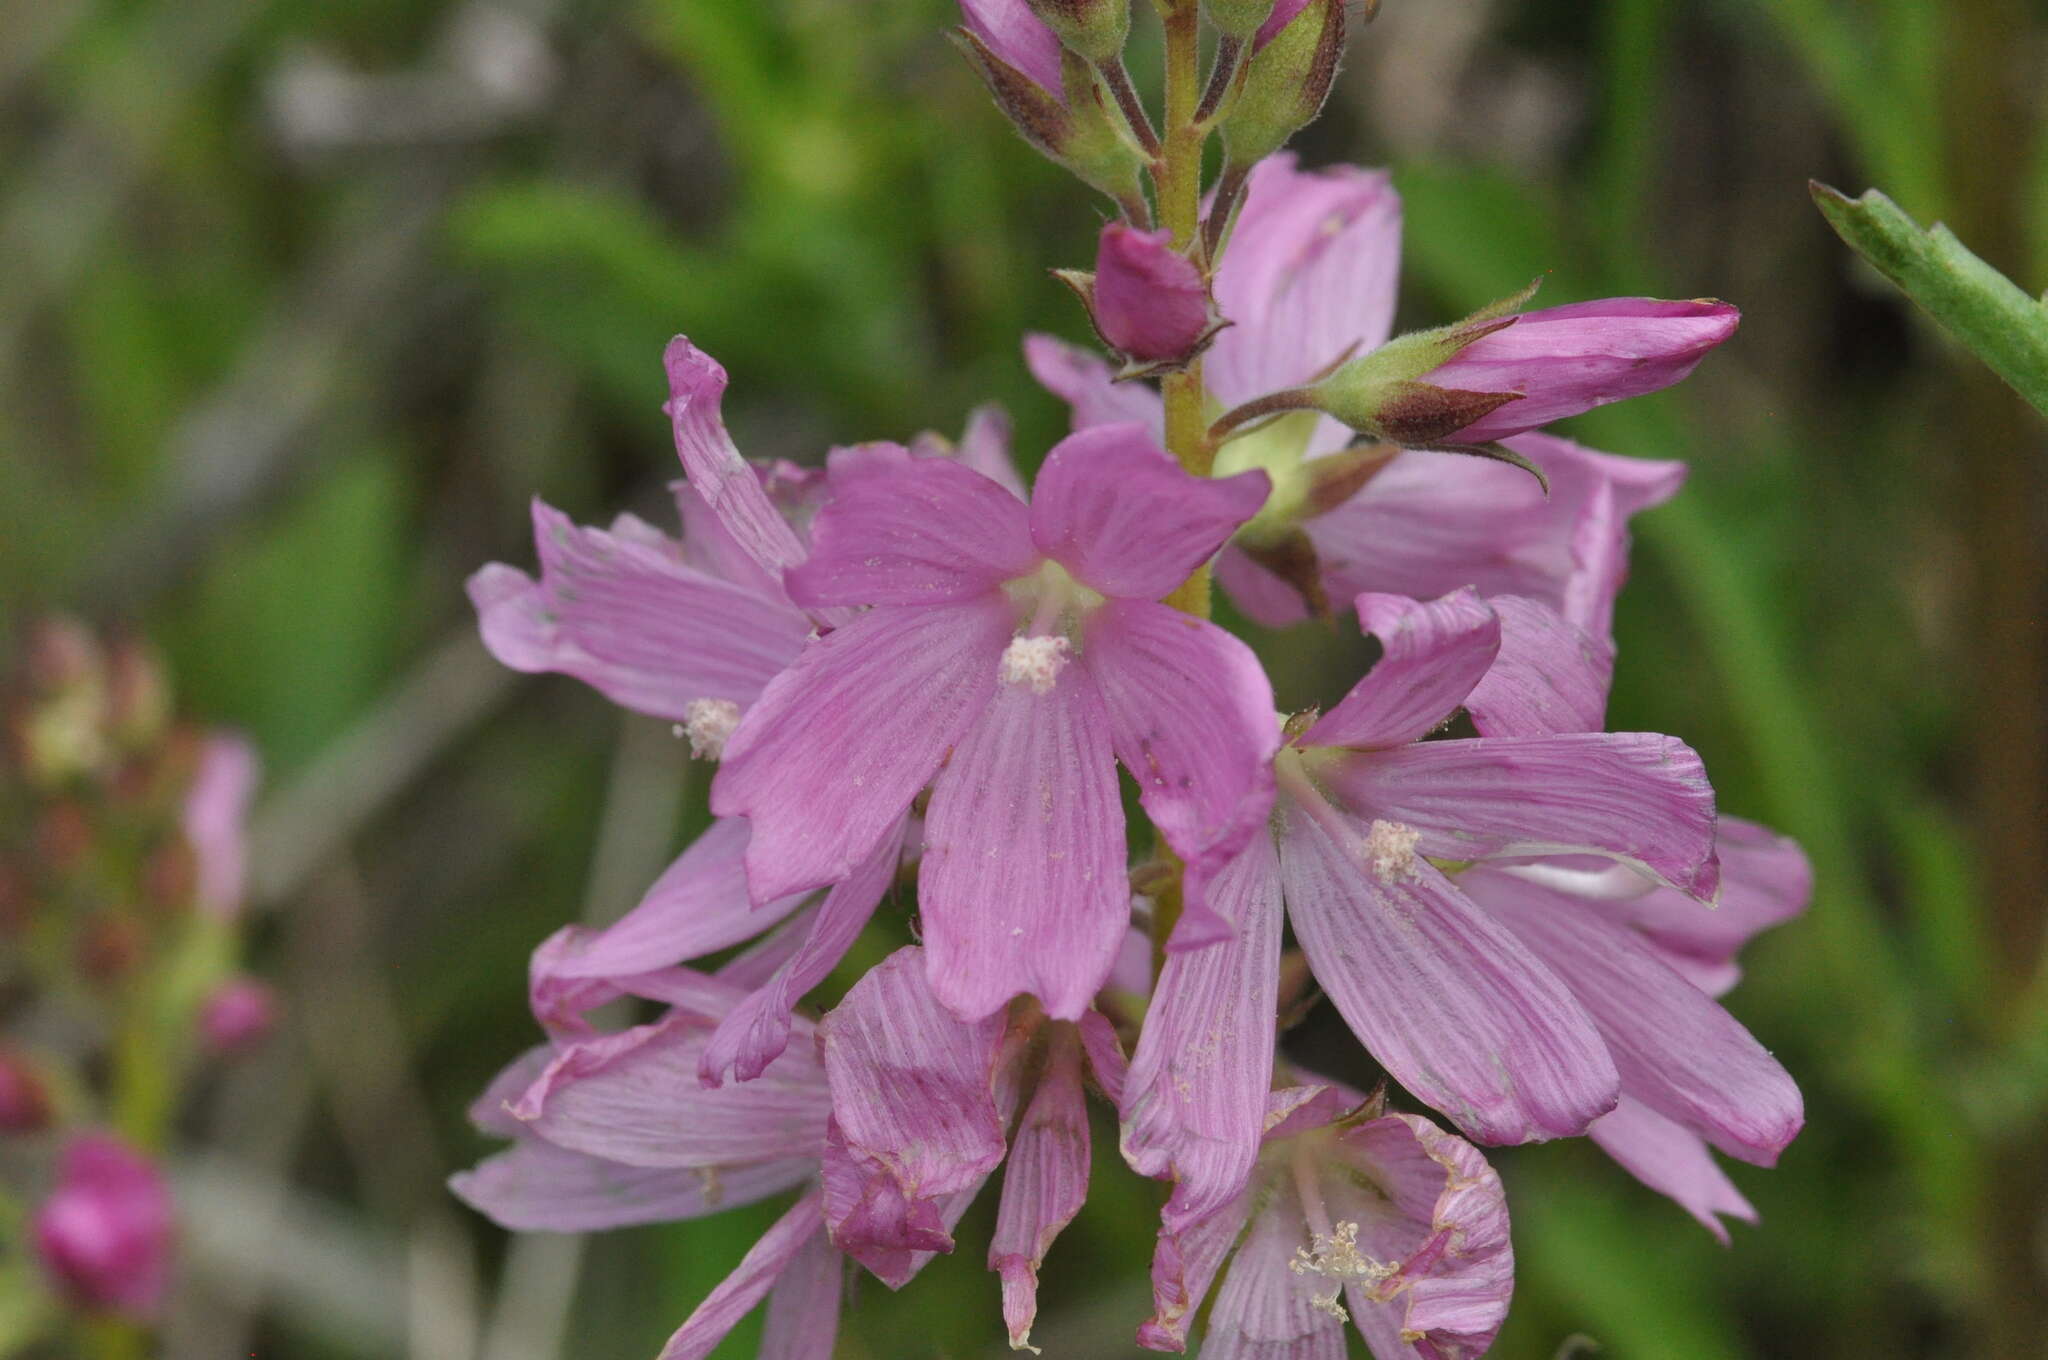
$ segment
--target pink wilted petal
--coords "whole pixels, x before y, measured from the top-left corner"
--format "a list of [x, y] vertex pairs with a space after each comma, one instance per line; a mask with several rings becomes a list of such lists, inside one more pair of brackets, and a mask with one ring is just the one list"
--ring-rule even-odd
[[202, 911], [219, 918], [237, 915], [243, 904], [247, 866], [248, 814], [260, 776], [260, 764], [254, 746], [238, 735], [218, 731], [206, 737], [182, 810], [182, 831], [196, 862], [195, 900]]
[[845, 1269], [842, 1255], [830, 1246], [827, 1236], [821, 1232], [810, 1237], [783, 1271], [769, 1299], [758, 1360], [830, 1360], [836, 1343]]
[[807, 1250], [823, 1233], [820, 1192], [813, 1190], [798, 1201], [759, 1239], [729, 1276], [716, 1287], [666, 1343], [657, 1360], [703, 1360], [747, 1313], [765, 1298], [786, 1272], [805, 1259]]
[[1062, 1025], [1053, 1027], [1039, 1083], [1016, 1130], [1005, 1166], [999, 1213], [988, 1256], [989, 1268], [1000, 1276], [1005, 1320], [1012, 1349], [1026, 1349], [1035, 1314], [1038, 1269], [1056, 1237], [1079, 1211], [1087, 1196], [1090, 1141], [1082, 1077], [1082, 1049], [1077, 1029]]
[[1738, 950], [1759, 932], [1798, 916], [1811, 902], [1813, 883], [1811, 866], [1798, 843], [1753, 822], [1723, 816], [1717, 824], [1716, 848], [1722, 864], [1722, 891], [1718, 907], [1710, 912], [1682, 894], [1660, 889], [1608, 903], [1606, 909], [1629, 922], [1662, 947], [1710, 966], [1730, 964]]
[[1077, 431], [1101, 425], [1135, 422], [1144, 426], [1155, 440], [1163, 437], [1163, 406], [1158, 392], [1139, 383], [1115, 383], [1112, 369], [1096, 355], [1044, 334], [1027, 334], [1023, 347], [1027, 366], [1038, 383], [1071, 407], [1072, 428]]
[[959, 0], [964, 26], [984, 43], [992, 53], [1056, 97], [1062, 96], [1061, 47], [1053, 32], [1032, 11], [1026, 0]]
[[1005, 1022], [997, 1015], [969, 1025], [942, 1006], [925, 980], [926, 961], [913, 946], [898, 951], [869, 972], [819, 1025], [820, 1045], [831, 1090], [834, 1122], [844, 1140], [843, 1160], [828, 1152], [828, 1164], [841, 1159], [854, 1171], [859, 1194], [852, 1203], [831, 1205], [827, 1215], [834, 1244], [858, 1258], [861, 1248], [951, 1250], [950, 1225], [941, 1217], [945, 1199], [979, 1185], [1003, 1158], [1006, 1131], [994, 1095], [994, 1069]]
[[1468, 587], [1427, 604], [1396, 595], [1363, 594], [1355, 602], [1362, 630], [1380, 639], [1384, 653], [1360, 681], [1298, 740], [1301, 747], [1336, 746], [1365, 749], [1402, 746], [1418, 740], [1446, 721], [1493, 664], [1501, 646], [1501, 624], [1491, 607]]
[[828, 1107], [824, 1075], [810, 1044], [792, 1045], [755, 1080], [715, 1090], [701, 1090], [697, 1072], [712, 1028], [703, 1018], [684, 1014], [626, 1031], [561, 1045], [545, 1072], [513, 1107], [534, 1133], [562, 1147], [630, 1165], [654, 1168], [722, 1167], [820, 1155]]
[[[1214, 281], [1217, 304], [1234, 325], [1219, 334], [1205, 359], [1204, 380], [1226, 407], [1272, 391], [1301, 385], [1348, 353], [1364, 353], [1386, 342], [1392, 323], [1400, 262], [1401, 205], [1386, 173], [1347, 166], [1301, 171], [1292, 152], [1267, 157], [1251, 172], [1234, 228]], [[1298, 12], [1305, 0], [1290, 0], [1288, 7]]]
[[1460, 880], [1469, 895], [1512, 932], [1566, 984], [1586, 1007], [1616, 1063], [1624, 1090], [1634, 1100], [1702, 1135], [1729, 1155], [1770, 1166], [1804, 1123], [1800, 1091], [1781, 1065], [1723, 1008], [1662, 962], [1645, 942], [1591, 906], [1507, 872], [1477, 865]]
[[1271, 835], [1258, 834], [1216, 878], [1209, 891], [1210, 906], [1234, 932], [1224, 943], [1168, 954], [1139, 1037], [1121, 1105], [1123, 1157], [1140, 1174], [1176, 1182], [1164, 1215], [1169, 1230], [1179, 1231], [1214, 1212], [1242, 1192], [1257, 1156], [1273, 1072], [1282, 913], [1278, 857]]
[[844, 471], [836, 459], [828, 498], [812, 522], [812, 556], [785, 576], [791, 597], [803, 605], [925, 605], [973, 598], [1033, 569], [1039, 559], [1028, 532], [1026, 507], [997, 483], [954, 460], [905, 458]]
[[1331, 783], [1360, 817], [1398, 822], [1419, 832], [1421, 854], [1455, 860], [1502, 856], [1596, 854], [1635, 866], [1702, 901], [1711, 901], [1719, 885], [1719, 865], [1714, 853], [1714, 796], [1698, 755], [1673, 737], [1642, 733], [1590, 734], [1436, 741], [1346, 758], [1327, 767]]
[[1200, 1354], [1205, 1360], [1343, 1360], [1348, 1352], [1343, 1322], [1330, 1311], [1316, 1306], [1321, 1281], [1295, 1268], [1297, 1253], [1311, 1248], [1312, 1236], [1299, 1198], [1283, 1186], [1265, 1198], [1231, 1260], [1214, 1300]]
[[1741, 319], [1735, 306], [1712, 300], [1674, 301], [1617, 297], [1518, 314], [1513, 323], [1472, 343], [1446, 363], [1424, 375], [1422, 381], [1457, 391], [1521, 393], [1520, 397], [1451, 436], [1457, 442], [1480, 443], [1531, 430], [1608, 403], [1660, 390], [1685, 378], [1707, 353], [1733, 335]]
[[1615, 1110], [1596, 1121], [1589, 1130], [1589, 1137], [1628, 1172], [1650, 1188], [1674, 1200], [1726, 1246], [1730, 1236], [1719, 1215], [1727, 1215], [1755, 1224], [1757, 1212], [1716, 1163], [1706, 1143], [1699, 1135], [1625, 1096]]
[[843, 879], [865, 860], [987, 705], [997, 683], [998, 663], [1014, 626], [1007, 602], [995, 597], [927, 608], [878, 608], [812, 644], [768, 688], [729, 741], [710, 793], [714, 814], [747, 817], [753, 829], [746, 860], [753, 899], [760, 903]]
[[1002, 406], [990, 403], [976, 407], [970, 414], [955, 455], [960, 464], [995, 482], [1021, 500], [1029, 499], [1024, 484], [1011, 454], [1012, 423]]
[[1104, 984], [1130, 920], [1123, 816], [1104, 704], [1082, 671], [1069, 665], [1043, 694], [1028, 684], [1004, 683], [936, 778], [926, 818], [919, 896], [931, 989], [956, 1015], [976, 1020], [994, 1013], [1018, 992], [1030, 992], [1058, 1019], [1077, 1019]]
[[564, 1149], [537, 1138], [524, 1137], [508, 1149], [449, 1179], [450, 1192], [500, 1226], [513, 1231], [582, 1232], [700, 1217], [773, 1195], [800, 1184], [816, 1174], [815, 1159], [792, 1159], [725, 1168], [684, 1169], [635, 1167]]
[[743, 864], [750, 829], [742, 818], [718, 818], [666, 869], [632, 910], [610, 926], [584, 940], [557, 968], [562, 977], [616, 977], [644, 972], [710, 954], [760, 934], [788, 916], [806, 899], [804, 893], [793, 894], [756, 908], [751, 905]]
[[729, 379], [723, 367], [681, 335], [670, 341], [663, 356], [670, 396], [666, 405], [678, 454], [689, 482], [720, 520], [734, 540], [774, 579], [805, 558], [804, 547], [793, 529], [771, 501], [755, 469], [741, 457], [725, 427], [720, 404]]
[[1156, 1243], [1151, 1270], [1155, 1312], [1137, 1331], [1137, 1344], [1155, 1351], [1185, 1351], [1189, 1325], [1245, 1226], [1254, 1198], [1248, 1191], [1205, 1218], [1178, 1230], [1162, 1226]]
[[1130, 423], [1086, 429], [1055, 444], [1038, 474], [1030, 515], [1032, 538], [1044, 554], [1061, 563], [1083, 583], [1108, 596], [1152, 601], [1166, 595], [1218, 550], [1236, 528], [1262, 508], [1271, 485], [1263, 472], [1253, 471], [1222, 479], [1197, 478], [1180, 469], [1142, 426]]
[[802, 943], [771, 977], [721, 1020], [700, 1060], [700, 1078], [706, 1086], [720, 1085], [728, 1072], [736, 1081], [753, 1081], [789, 1044], [795, 1006], [830, 973], [856, 939], [894, 879], [902, 837], [901, 829], [885, 836], [868, 861], [827, 894]]
[[1144, 361], [1176, 361], [1194, 353], [1218, 325], [1201, 272], [1185, 255], [1173, 249], [1171, 231], [1143, 231], [1120, 222], [1110, 222], [1101, 231], [1090, 302], [1093, 319], [1104, 340], [1128, 358]]
[[471, 577], [470, 590], [486, 644], [504, 665], [526, 672], [558, 672], [582, 680], [624, 707], [672, 720], [686, 719], [692, 700], [711, 698], [746, 704], [796, 655], [809, 626], [804, 617], [780, 598], [760, 595], [687, 566], [670, 550], [579, 525], [537, 500], [532, 508], [542, 576], [538, 583], [495, 563]]
[[169, 1282], [174, 1209], [167, 1185], [154, 1163], [111, 1134], [87, 1133], [72, 1138], [60, 1157], [55, 1188], [35, 1211], [29, 1227], [36, 1255], [61, 1293], [80, 1308], [148, 1321], [160, 1311]]
[[1186, 865], [1183, 919], [1169, 947], [1193, 947], [1222, 937], [1206, 901], [1206, 885], [1263, 826], [1272, 800], [1272, 758], [1280, 743], [1270, 686], [1255, 655], [1239, 640], [1207, 622], [1155, 604], [1116, 600], [1096, 610], [1087, 622], [1080, 661], [1102, 696], [1116, 753], [1136, 781], [1146, 813]]
[[1490, 602], [1500, 619], [1501, 645], [1496, 661], [1463, 702], [1481, 736], [1536, 736], [1572, 732], [1597, 732], [1604, 729], [1606, 701], [1615, 658], [1612, 642], [1589, 634], [1545, 604], [1518, 596], [1495, 596]]
[[[951, 1250], [951, 1232], [981, 1189], [985, 1177], [935, 1201], [936, 1228], [931, 1230], [929, 1240], [945, 1242], [943, 1247], [919, 1248], [880, 1245], [859, 1234], [832, 1238], [835, 1247], [867, 1270], [892, 1290], [900, 1289], [938, 1255]], [[870, 1211], [867, 1201], [879, 1192], [869, 1167], [848, 1150], [844, 1136], [835, 1123], [829, 1127], [822, 1168], [825, 1214], [828, 1224], [854, 1221]]]
[[1373, 853], [1371, 840], [1285, 799], [1280, 859], [1289, 917], [1319, 983], [1361, 1041], [1404, 1087], [1484, 1142], [1517, 1143], [1578, 1134], [1615, 1104], [1619, 1080], [1602, 1038], [1571, 992], [1511, 935], [1468, 901], [1430, 862], [1411, 852], [1398, 861]]

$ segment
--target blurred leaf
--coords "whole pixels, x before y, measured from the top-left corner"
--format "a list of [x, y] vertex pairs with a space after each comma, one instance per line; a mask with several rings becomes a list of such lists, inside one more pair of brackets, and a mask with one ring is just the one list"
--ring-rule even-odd
[[2048, 416], [2048, 303], [2032, 297], [1968, 250], [1943, 224], [1923, 230], [1890, 199], [1873, 188], [1856, 200], [1817, 182], [1810, 186], [1815, 202], [1836, 233], [2042, 413]]

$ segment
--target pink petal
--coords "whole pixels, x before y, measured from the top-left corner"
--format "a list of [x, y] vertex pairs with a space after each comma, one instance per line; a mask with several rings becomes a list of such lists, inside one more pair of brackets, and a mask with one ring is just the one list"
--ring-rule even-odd
[[181, 828], [196, 863], [195, 901], [202, 911], [219, 918], [237, 914], [243, 904], [248, 848], [248, 814], [260, 777], [260, 762], [254, 746], [239, 735], [218, 731], [208, 734], [201, 747], [197, 767], [183, 802]]
[[1058, 1234], [1077, 1215], [1087, 1196], [1090, 1147], [1088, 1120], [1081, 1078], [1082, 1055], [1078, 1031], [1065, 1025], [1052, 1027], [1042, 1076], [1013, 1138], [1005, 1168], [998, 1218], [989, 1249], [988, 1264], [1001, 1278], [1005, 1320], [1012, 1349], [1028, 1348], [1030, 1330], [1036, 1313], [1037, 1270]]
[[804, 1196], [767, 1231], [729, 1276], [714, 1289], [666, 1343], [657, 1360], [703, 1360], [752, 1308], [767, 1295], [784, 1273], [802, 1260], [814, 1241], [822, 1236], [821, 1195], [816, 1190]]
[[742, 818], [715, 819], [709, 828], [666, 869], [634, 908], [614, 924], [586, 940], [557, 969], [562, 976], [605, 977], [639, 973], [707, 955], [754, 937], [791, 914], [804, 900], [804, 894], [793, 894], [756, 909], [751, 905], [743, 864], [750, 828]]
[[1129, 924], [1130, 895], [1122, 809], [1104, 706], [1084, 672], [1069, 665], [1045, 695], [1024, 684], [1004, 684], [935, 779], [927, 817], [918, 893], [932, 990], [957, 1015], [976, 1020], [1000, 1010], [1018, 992], [1031, 992], [1055, 1018], [1077, 1019], [1104, 983]]
[[823, 1074], [809, 1044], [789, 1048], [755, 1081], [711, 1091], [699, 1089], [698, 1068], [711, 1030], [700, 1017], [681, 1015], [623, 1032], [561, 1046], [557, 1056], [516, 1107], [534, 1133], [562, 1147], [630, 1165], [657, 1168], [725, 1167], [820, 1155], [830, 1103]]
[[[978, 1194], [986, 1176], [959, 1190], [938, 1198], [933, 1206], [935, 1222], [923, 1236], [944, 1246], [924, 1249], [879, 1244], [857, 1233], [832, 1239], [836, 1248], [857, 1262], [892, 1290], [900, 1289], [939, 1254], [952, 1251], [952, 1231]], [[828, 1225], [858, 1219], [871, 1208], [866, 1202], [878, 1189], [869, 1168], [848, 1150], [844, 1136], [835, 1123], [829, 1127], [823, 1164], [824, 1212]]]
[[1012, 426], [1010, 419], [1001, 406], [991, 403], [975, 407], [971, 413], [954, 455], [960, 464], [995, 482], [1020, 500], [1029, 500], [1024, 483], [1011, 454]]
[[1367, 748], [1399, 747], [1417, 740], [1448, 720], [1492, 665], [1501, 647], [1502, 627], [1492, 608], [1468, 587], [1427, 604], [1396, 595], [1363, 594], [1355, 602], [1362, 630], [1380, 639], [1384, 653], [1360, 681], [1298, 740], [1298, 745]]
[[923, 605], [974, 598], [1034, 569], [1039, 559], [1029, 536], [1026, 508], [1003, 487], [960, 463], [945, 459], [914, 459], [905, 454], [900, 461], [865, 460], [849, 465], [835, 457], [829, 496], [812, 523], [812, 553], [808, 561], [790, 570], [785, 579], [792, 598], [802, 605]]
[[1615, 903], [1608, 909], [1637, 927], [1660, 946], [1710, 965], [1727, 964], [1755, 934], [1800, 915], [1811, 901], [1813, 886], [1812, 868], [1798, 843], [1751, 822], [1723, 816], [1717, 824], [1716, 845], [1723, 871], [1721, 896], [1717, 908], [1710, 911], [1681, 894], [1663, 889]]
[[1270, 391], [1301, 385], [1347, 353], [1365, 353], [1385, 343], [1392, 325], [1400, 262], [1401, 204], [1386, 174], [1345, 165], [1301, 172], [1291, 152], [1268, 157], [1252, 171], [1238, 217], [1214, 281], [1217, 304], [1234, 325], [1220, 333], [1205, 359], [1204, 378], [1223, 406], [1233, 406]]
[[1307, 620], [1310, 612], [1299, 590], [1250, 558], [1241, 547], [1231, 543], [1220, 552], [1214, 564], [1215, 581], [1242, 613], [1262, 627], [1278, 629]]
[[710, 794], [715, 815], [749, 817], [753, 830], [745, 861], [754, 900], [759, 903], [842, 879], [866, 859], [988, 704], [1013, 623], [1007, 603], [995, 597], [961, 604], [876, 609], [808, 646], [793, 666], [775, 679], [729, 740]]
[[983, 41], [990, 51], [1050, 93], [1060, 97], [1062, 91], [1060, 43], [1053, 33], [1032, 11], [1026, 0], [959, 0], [965, 27]]
[[[59, 1158], [55, 1186], [31, 1216], [17, 1242], [32, 1241], [34, 1254], [59, 1290], [75, 1305], [89, 1312], [110, 1312], [132, 1320], [149, 1321], [160, 1312], [169, 1286], [175, 1230], [175, 1209], [168, 1184], [154, 1162], [118, 1138], [98, 1131], [73, 1134]], [[23, 1249], [19, 1245], [9, 1254], [18, 1260]]]
[[[719, 516], [687, 480], [678, 479], [668, 484], [682, 528], [682, 539], [678, 547], [681, 561], [697, 570], [767, 598], [785, 597], [779, 572], [771, 575], [730, 533]], [[612, 532], [619, 534], [621, 525], [615, 521]]]
[[1500, 619], [1501, 649], [1494, 663], [1463, 703], [1482, 736], [1537, 736], [1571, 732], [1597, 732], [1604, 729], [1606, 701], [1614, 660], [1614, 645], [1604, 637], [1591, 636], [1545, 604], [1519, 596], [1495, 596], [1490, 602]]
[[1356, 837], [1340, 843], [1332, 828], [1285, 799], [1281, 860], [1289, 917], [1318, 981], [1361, 1041], [1401, 1084], [1483, 1142], [1516, 1143], [1577, 1134], [1614, 1105], [1618, 1084], [1616, 1070], [1594, 1025], [1566, 987], [1508, 932], [1477, 909], [1426, 860], [1418, 858], [1402, 872], [1382, 873], [1364, 865]]
[[825, 1233], [811, 1236], [783, 1271], [769, 1299], [761, 1346], [756, 1360], [831, 1360], [837, 1338], [845, 1264], [843, 1256], [832, 1248]]
[[1242, 642], [1209, 623], [1160, 605], [1117, 601], [1098, 608], [1087, 622], [1081, 661], [1103, 698], [1117, 755], [1136, 781], [1144, 810], [1184, 863], [1184, 917], [1169, 947], [1193, 948], [1223, 935], [1206, 903], [1206, 884], [1263, 828], [1272, 798], [1271, 761], [1280, 743], [1270, 686], [1254, 653]]
[[1673, 1199], [1725, 1245], [1729, 1243], [1729, 1232], [1719, 1216], [1724, 1214], [1755, 1224], [1759, 1215], [1716, 1163], [1703, 1138], [1625, 1096], [1615, 1110], [1593, 1123], [1588, 1135], [1628, 1172], [1650, 1188]]
[[553, 1058], [554, 1050], [550, 1044], [541, 1044], [528, 1049], [499, 1072], [472, 1103], [466, 1113], [471, 1123], [480, 1131], [506, 1139], [524, 1137], [527, 1132], [526, 1125], [512, 1114], [509, 1107], [540, 1077]]
[[1712, 790], [1697, 754], [1674, 738], [1644, 733], [1594, 734], [1436, 741], [1348, 758], [1329, 767], [1328, 777], [1360, 817], [1400, 822], [1422, 832], [1421, 854], [1455, 860], [1522, 855], [1597, 854], [1635, 866], [1703, 901], [1713, 900], [1720, 872], [1713, 851], [1715, 816]]
[[624, 707], [680, 721], [694, 699], [716, 698], [749, 704], [772, 676], [794, 659], [809, 627], [803, 616], [781, 599], [759, 595], [685, 566], [672, 551], [576, 524], [538, 500], [532, 509], [542, 574], [538, 584], [495, 563], [470, 578], [484, 641], [503, 664], [527, 672], [555, 671], [580, 679]]
[[1077, 431], [1100, 425], [1134, 422], [1144, 425], [1155, 440], [1163, 436], [1163, 405], [1157, 392], [1141, 383], [1113, 381], [1113, 370], [1098, 356], [1050, 336], [1036, 333], [1025, 336], [1024, 351], [1027, 367], [1039, 384], [1068, 404], [1072, 413], [1072, 428]]
[[719, 1024], [702, 1054], [699, 1071], [704, 1086], [718, 1086], [729, 1071], [734, 1081], [752, 1081], [788, 1047], [795, 1007], [804, 996], [822, 983], [857, 938], [895, 878], [902, 836], [900, 830], [885, 836], [868, 861], [827, 894], [802, 943], [768, 981], [745, 997]]
[[1210, 333], [1214, 325], [1208, 291], [1200, 270], [1183, 254], [1173, 249], [1171, 231], [1142, 231], [1118, 220], [1105, 224], [1099, 236], [1091, 305], [1092, 317], [1103, 338], [1118, 351], [1133, 359], [1156, 361], [1177, 360], [1191, 353]]
[[1161, 1226], [1151, 1270], [1155, 1315], [1139, 1327], [1136, 1340], [1145, 1348], [1160, 1351], [1185, 1351], [1188, 1327], [1245, 1226], [1254, 1198], [1249, 1191], [1208, 1217], [1178, 1231]]
[[1803, 1125], [1803, 1104], [1792, 1078], [1730, 1014], [1665, 964], [1624, 925], [1607, 919], [1597, 909], [1514, 875], [1480, 865], [1461, 877], [1461, 886], [1568, 985], [1592, 1017], [1613, 1058], [1629, 1097], [1703, 1135], [1730, 1155], [1769, 1166]]
[[1733, 335], [1741, 318], [1735, 307], [1712, 300], [1672, 301], [1615, 297], [1521, 314], [1508, 326], [1474, 342], [1445, 364], [1423, 376], [1423, 381], [1455, 390], [1522, 393], [1521, 397], [1452, 436], [1458, 442], [1481, 443], [1530, 430], [1611, 402], [1660, 390], [1685, 378], [1707, 353]]
[[1271, 485], [1263, 472], [1253, 471], [1222, 479], [1195, 478], [1179, 468], [1141, 425], [1127, 423], [1084, 430], [1055, 444], [1038, 474], [1030, 514], [1031, 536], [1043, 553], [1061, 563], [1085, 584], [1108, 596], [1153, 601], [1173, 590], [1224, 544], [1234, 530], [1263, 506]]
[[865, 1247], [950, 1251], [953, 1243], [941, 1214], [944, 1199], [979, 1185], [1003, 1158], [1006, 1132], [993, 1093], [994, 1066], [1005, 1023], [999, 1015], [969, 1025], [941, 1006], [925, 979], [926, 962], [919, 948], [900, 949], [868, 973], [819, 1025], [820, 1043], [843, 1147], [828, 1150], [828, 1164], [841, 1160], [858, 1174], [859, 1196], [855, 1203], [827, 1209], [834, 1244], [857, 1257]]
[[1271, 835], [1257, 835], [1210, 885], [1210, 906], [1233, 930], [1232, 938], [1216, 945], [1168, 954], [1140, 1034], [1122, 1104], [1121, 1154], [1139, 1174], [1176, 1182], [1163, 1217], [1169, 1231], [1181, 1231], [1241, 1194], [1258, 1154], [1273, 1071], [1281, 920], [1279, 863]]
[[1252, 1220], [1249, 1232], [1232, 1258], [1214, 1302], [1200, 1353], [1202, 1360], [1342, 1360], [1348, 1354], [1344, 1327], [1334, 1316], [1314, 1306], [1322, 1280], [1291, 1270], [1297, 1251], [1310, 1247], [1311, 1239], [1299, 1199], [1282, 1188], [1271, 1194]]
[[582, 1232], [700, 1217], [784, 1191], [816, 1175], [815, 1159], [796, 1159], [729, 1168], [677, 1169], [635, 1167], [564, 1149], [531, 1137], [449, 1179], [449, 1188], [458, 1198], [508, 1231]]
[[[1091, 1010], [1083, 1014], [1077, 1023], [1091, 1075], [1100, 1091], [1113, 1107], [1121, 1107], [1128, 1075], [1128, 1064], [1113, 1025], [1099, 1011]], [[1137, 930], [1126, 932], [1126, 940], [1143, 937]]]

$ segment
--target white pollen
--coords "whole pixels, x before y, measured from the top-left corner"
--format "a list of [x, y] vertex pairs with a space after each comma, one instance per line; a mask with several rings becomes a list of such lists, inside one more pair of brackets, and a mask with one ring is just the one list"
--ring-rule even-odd
[[1314, 1275], [1331, 1282], [1333, 1287], [1326, 1293], [1318, 1293], [1313, 1300], [1314, 1307], [1342, 1321], [1347, 1320], [1348, 1314], [1339, 1300], [1345, 1286], [1351, 1284], [1379, 1285], [1396, 1273], [1396, 1265], [1375, 1260], [1360, 1253], [1357, 1244], [1358, 1223], [1347, 1221], [1338, 1223], [1331, 1234], [1313, 1233], [1311, 1247], [1297, 1248], [1289, 1270], [1298, 1275]]
[[1015, 637], [1007, 646], [999, 662], [999, 678], [1004, 684], [1027, 685], [1037, 694], [1047, 694], [1053, 689], [1058, 676], [1068, 662], [1071, 645], [1065, 636]]
[[737, 702], [721, 699], [694, 699], [685, 706], [685, 721], [679, 734], [688, 737], [693, 758], [718, 760], [722, 757], [725, 745], [740, 721], [741, 713]]
[[1417, 856], [1416, 850], [1420, 839], [1419, 831], [1402, 823], [1375, 819], [1369, 827], [1363, 848], [1365, 860], [1382, 884], [1390, 884], [1415, 877]]

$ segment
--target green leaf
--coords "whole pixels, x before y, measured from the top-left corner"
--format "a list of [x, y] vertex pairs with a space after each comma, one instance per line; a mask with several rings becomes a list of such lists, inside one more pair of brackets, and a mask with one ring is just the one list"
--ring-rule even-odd
[[1888, 197], [1872, 189], [1856, 200], [1815, 181], [1809, 185], [1817, 206], [1841, 237], [2042, 413], [2048, 416], [2048, 305], [2029, 295], [1971, 252], [1942, 224], [1923, 230]]

